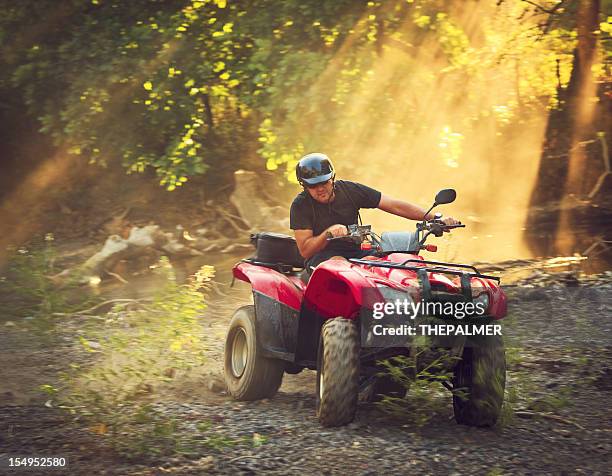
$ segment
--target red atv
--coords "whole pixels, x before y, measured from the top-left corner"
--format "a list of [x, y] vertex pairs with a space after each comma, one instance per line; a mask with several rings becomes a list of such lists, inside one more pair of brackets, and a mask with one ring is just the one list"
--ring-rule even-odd
[[[380, 321], [374, 318], [378, 303], [410, 302], [412, 306], [421, 303], [437, 303], [441, 305], [478, 305], [484, 312], [479, 322], [493, 323], [506, 315], [506, 296], [499, 286], [499, 278], [482, 274], [473, 266], [425, 260], [418, 254], [421, 249], [436, 251], [434, 246], [424, 244], [429, 235], [440, 236], [447, 230], [465, 225], [445, 225], [437, 213], [435, 219], [418, 223], [416, 232], [392, 232], [375, 235], [369, 226], [350, 225], [348, 236], [340, 238], [362, 243], [362, 249], [371, 249], [371, 255], [361, 259], [330, 259], [317, 266], [309, 277], [293, 237], [271, 233], [255, 234], [256, 255], [237, 264], [233, 268], [234, 278], [251, 283], [255, 304], [238, 308], [231, 321], [225, 344], [225, 378], [230, 394], [237, 400], [254, 400], [273, 397], [280, 386], [284, 372], [295, 374], [306, 368], [317, 371], [317, 416], [324, 426], [336, 426], [350, 423], [356, 414], [359, 391], [368, 388], [375, 394], [405, 395], [406, 390], [388, 376], [381, 375], [381, 360], [400, 355], [410, 356], [416, 348], [407, 336], [373, 337], [373, 330]], [[455, 417], [458, 423], [476, 426], [491, 426], [496, 422], [503, 402], [506, 370], [503, 341], [501, 335], [472, 334], [462, 331], [432, 338], [429, 345], [433, 351], [444, 350], [458, 357], [452, 362], [453, 383], [445, 385], [452, 391]], [[459, 330], [467, 321], [450, 316], [428, 315], [449, 328]], [[451, 188], [438, 192], [433, 207], [454, 201], [456, 194]]]

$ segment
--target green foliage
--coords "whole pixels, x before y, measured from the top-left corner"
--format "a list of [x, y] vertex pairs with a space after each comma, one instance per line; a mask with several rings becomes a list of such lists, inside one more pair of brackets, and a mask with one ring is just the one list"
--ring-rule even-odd
[[529, 407], [535, 411], [544, 412], [557, 412], [565, 408], [573, 406], [572, 393], [572, 389], [568, 386], [563, 385], [553, 390], [555, 391], [534, 400]]
[[205, 350], [198, 319], [206, 307], [200, 290], [208, 284], [214, 272], [212, 268], [206, 266], [193, 276], [189, 284], [177, 285], [170, 263], [164, 257], [156, 271], [165, 275], [165, 286], [160, 289], [151, 303], [140, 305], [128, 310], [117, 306], [105, 316], [103, 323], [79, 338], [81, 344], [87, 351], [98, 354], [98, 363], [83, 373], [79, 372], [79, 382], [83, 384], [92, 400], [97, 401], [107, 388], [112, 388], [112, 392], [104, 396], [105, 403], [111, 406], [135, 399], [149, 392], [156, 384], [171, 381], [175, 371], [186, 370], [203, 363]]
[[[448, 391], [444, 389], [441, 384], [451, 385], [453, 377], [453, 368], [459, 358], [442, 349], [428, 350], [420, 349], [412, 357], [397, 356], [380, 362], [384, 369], [379, 376], [389, 377], [408, 391], [406, 397], [402, 398], [386, 395], [377, 404], [383, 411], [408, 422], [418, 427], [425, 425], [431, 418], [448, 406]], [[455, 390], [455, 394], [461, 397], [465, 397], [465, 391]]]
[[[299, 154], [317, 149], [329, 151], [339, 159], [354, 158], [354, 151], [368, 147], [375, 137], [393, 147], [397, 138], [427, 140], [429, 148], [438, 148], [438, 134], [425, 135], [431, 127], [465, 133], [475, 130], [478, 123], [492, 117], [500, 127], [517, 117], [518, 111], [556, 105], [556, 89], [568, 83], [576, 37], [575, 12], [570, 8], [557, 10], [546, 27], [529, 3], [516, 0], [501, 2], [472, 2], [467, 10], [464, 3], [432, 0], [356, 1], [280, 0], [131, 0], [72, 0], [59, 5], [53, 0], [24, 0], [4, 8], [0, 17], [0, 36], [4, 49], [0, 87], [21, 91], [31, 114], [40, 118], [42, 129], [68, 152], [101, 164], [120, 158], [130, 173], [140, 173], [151, 167], [168, 190], [182, 186], [190, 177], [210, 170], [237, 168], [256, 151], [259, 138], [261, 163], [269, 169], [291, 171]], [[436, 104], [419, 104], [425, 91], [436, 91]], [[433, 107], [446, 117], [446, 124], [436, 124], [430, 114]], [[609, 38], [609, 29], [603, 21], [600, 34]], [[605, 75], [605, 68], [598, 64], [598, 74]]]
[[[418, 427], [422, 427], [437, 414], [443, 413], [448, 407], [449, 392], [442, 388], [442, 384], [448, 387], [452, 386], [453, 373], [452, 369], [460, 358], [451, 355], [445, 350], [427, 350], [419, 349], [413, 357], [399, 356], [380, 362], [384, 370], [379, 376], [389, 377], [408, 391], [405, 397], [384, 396], [377, 404], [384, 412]], [[530, 368], [523, 368], [526, 351], [521, 347], [509, 347], [505, 350], [508, 369], [508, 382], [505, 389], [504, 402], [497, 426], [502, 427], [512, 425], [517, 411], [526, 411], [538, 413], [557, 414], [562, 410], [572, 406], [575, 389], [570, 384], [555, 386], [552, 390], [542, 388], [538, 378]], [[581, 375], [589, 365], [588, 359], [582, 362], [578, 359], [576, 372]], [[585, 385], [592, 384], [594, 379], [590, 376], [582, 379], [568, 378], [568, 382], [580, 381]], [[467, 398], [468, 394], [463, 389], [454, 389], [451, 393], [461, 398]]]
[[[572, 399], [574, 391], [570, 385], [563, 384], [550, 389], [543, 389], [539, 378], [535, 376], [532, 367], [525, 368], [527, 350], [520, 346], [506, 348], [506, 357], [508, 368], [508, 384], [505, 390], [504, 404], [498, 423], [500, 427], [511, 425], [515, 420], [515, 412], [520, 411], [531, 411], [547, 413], [556, 413], [574, 404]], [[575, 378], [567, 378], [568, 381], [575, 381]]]
[[[409, 2], [367, 2], [360, 18], [344, 30], [344, 24], [337, 27], [339, 39], [344, 40], [346, 48], [305, 51], [299, 48], [289, 51], [270, 76], [272, 94], [265, 110], [270, 122], [260, 129], [262, 146], [259, 151], [271, 171], [285, 165], [287, 171], [292, 171], [296, 160], [304, 151], [324, 150], [352, 168], [368, 162], [385, 151], [401, 151], [402, 157], [432, 155], [438, 149], [441, 160], [447, 167], [458, 167], [464, 141], [472, 136], [479, 140], [479, 129], [484, 122], [500, 130], [527, 112], [535, 113], [545, 107], [557, 107], [557, 88], [568, 84], [576, 41], [575, 24], [570, 14], [561, 10], [557, 13], [566, 21], [557, 22], [544, 33], [525, 2], [510, 1], [488, 6], [483, 2], [472, 4], [466, 9], [462, 3], [416, 0]], [[471, 16], [479, 18], [477, 29], [467, 19]]]
[[[302, 50], [319, 50], [331, 45], [338, 34], [334, 20], [342, 13], [360, 9], [360, 5], [345, 0], [321, 7], [320, 2], [226, 1], [197, 0], [172, 2], [137, 0], [131, 2], [76, 0], [62, 4], [60, 9], [53, 0], [36, 0], [12, 5], [0, 18], [0, 37], [6, 38], [8, 75], [1, 80], [22, 90], [31, 113], [40, 117], [43, 129], [69, 152], [103, 164], [120, 156], [129, 172], [142, 172], [148, 167], [155, 169], [162, 185], [171, 190], [182, 185], [189, 176], [203, 173], [226, 160], [236, 161], [256, 138], [258, 121], [256, 108], [276, 98], [274, 75], [275, 68], [292, 68], [301, 52], [288, 52], [299, 44]], [[318, 71], [311, 71], [299, 84], [296, 70], [293, 94], [301, 94], [299, 87]], [[37, 26], [36, 33], [20, 28], [25, 24]], [[219, 146], [234, 142], [234, 147]], [[306, 63], [300, 71], [310, 69]]]
[[51, 331], [56, 325], [62, 314], [73, 312], [91, 303], [96, 299], [79, 289], [76, 280], [71, 280], [60, 287], [51, 279], [60, 271], [56, 266], [57, 253], [54, 243], [54, 236], [48, 233], [43, 239], [37, 237], [27, 246], [8, 250], [10, 256], [3, 276], [0, 277], [0, 294], [3, 304], [3, 314], [6, 318], [15, 320], [37, 331], [46, 332]]
[[204, 364], [206, 348], [199, 319], [206, 307], [202, 293], [207, 287], [214, 274], [213, 267], [204, 266], [183, 285], [177, 283], [171, 266], [166, 258], [162, 258], [156, 272], [161, 274], [165, 282], [150, 303], [135, 303], [130, 307], [116, 306], [94, 325], [84, 327], [75, 344], [90, 354], [85, 365], [73, 364], [70, 370], [62, 375], [63, 386], [58, 389], [47, 386], [40, 389], [49, 394], [54, 403], [89, 422], [91, 431], [109, 439], [116, 449], [129, 456], [151, 456], [193, 452], [200, 446], [218, 447], [232, 443], [222, 435], [198, 433], [186, 436], [178, 434], [179, 421], [161, 412], [149, 403], [150, 396], [171, 385], [175, 378]]

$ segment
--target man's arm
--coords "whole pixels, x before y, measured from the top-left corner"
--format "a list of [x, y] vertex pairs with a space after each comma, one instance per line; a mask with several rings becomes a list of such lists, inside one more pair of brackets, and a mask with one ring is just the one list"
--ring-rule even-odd
[[[422, 220], [426, 210], [411, 203], [393, 198], [382, 193], [378, 208], [389, 213], [413, 220]], [[445, 217], [442, 221], [448, 225], [457, 224], [460, 223], [451, 217]], [[430, 212], [425, 219], [429, 220], [434, 218], [434, 214]]]
[[328, 233], [335, 237], [344, 236], [348, 233], [348, 231], [345, 225], [337, 224], [331, 226], [321, 233], [320, 235], [314, 236], [312, 230], [308, 229], [294, 230], [297, 245], [300, 253], [304, 259], [308, 259], [318, 252], [324, 249], [328, 243]]

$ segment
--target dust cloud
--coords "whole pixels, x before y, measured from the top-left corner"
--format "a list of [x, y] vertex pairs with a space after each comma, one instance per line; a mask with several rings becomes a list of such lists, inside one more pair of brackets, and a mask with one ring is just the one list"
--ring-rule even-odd
[[[522, 7], [517, 1], [496, 8], [495, 2], [461, 2], [447, 17], [426, 18], [422, 22], [436, 22], [436, 29], [425, 30], [415, 26], [415, 10], [408, 10], [400, 29], [410, 41], [401, 41], [392, 35], [381, 37], [377, 55], [357, 89], [352, 90], [341, 106], [342, 114], [330, 128], [326, 153], [335, 160], [339, 178], [356, 180], [377, 188], [386, 194], [428, 207], [437, 191], [443, 188], [456, 188], [458, 195], [456, 203], [438, 208], [442, 213], [456, 217], [468, 226], [439, 241], [440, 251], [431, 257], [466, 260], [499, 260], [531, 257], [522, 238], [529, 200], [536, 177], [544, 136], [547, 114], [546, 107], [524, 96], [533, 92], [527, 84], [529, 78], [546, 60], [538, 49], [525, 51], [518, 40], [532, 25], [529, 20], [512, 22], [507, 19], [518, 17]], [[363, 214], [364, 222], [372, 224], [377, 231], [414, 229], [414, 224], [387, 214], [367, 211]], [[329, 78], [348, 57], [354, 38], [349, 37], [311, 92], [320, 92]], [[311, 122], [307, 116], [296, 132], [306, 133]], [[361, 20], [355, 28], [355, 35], [359, 34]]]

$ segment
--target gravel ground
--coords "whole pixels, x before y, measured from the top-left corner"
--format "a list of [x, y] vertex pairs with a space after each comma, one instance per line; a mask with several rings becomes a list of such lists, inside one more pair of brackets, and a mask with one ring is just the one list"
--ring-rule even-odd
[[[69, 353], [69, 345], [48, 345], [9, 326], [0, 336], [0, 361], [3, 375], [0, 381], [0, 456], [31, 454], [68, 456], [70, 468], [63, 473], [72, 475], [99, 474], [117, 475], [276, 474], [392, 475], [409, 474], [610, 474], [612, 447], [610, 398], [612, 389], [611, 326], [612, 275], [578, 281], [551, 278], [541, 274], [507, 288], [511, 309], [504, 332], [509, 353], [508, 389], [520, 388], [526, 376], [530, 383], [529, 398], [518, 399], [514, 404], [524, 413], [493, 429], [477, 429], [457, 425], [453, 420], [450, 400], [421, 428], [384, 414], [375, 405], [362, 403], [355, 422], [338, 430], [322, 428], [315, 419], [314, 372], [307, 371], [295, 376], [287, 375], [278, 395], [274, 399], [248, 403], [233, 402], [219, 390], [201, 392], [203, 397], [187, 402], [165, 398], [153, 407], [161, 413], [175, 417], [180, 422], [175, 434], [201, 441], [198, 451], [188, 456], [128, 460], [114, 452], [102, 438], [54, 408], [44, 407], [44, 400], [16, 386], [15, 380], [27, 381], [30, 388], [47, 380]], [[219, 314], [206, 331], [213, 335], [222, 333], [228, 319]], [[218, 338], [211, 349], [211, 360], [217, 362], [222, 348]], [[565, 395], [567, 401], [550, 409], [550, 396]], [[22, 474], [2, 467], [0, 474]], [[48, 362], [49, 370], [41, 369], [41, 362]]]

